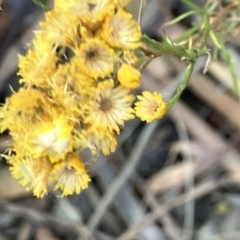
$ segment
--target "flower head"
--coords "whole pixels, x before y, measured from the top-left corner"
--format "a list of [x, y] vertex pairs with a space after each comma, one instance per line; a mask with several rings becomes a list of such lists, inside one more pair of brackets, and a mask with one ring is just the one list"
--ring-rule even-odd
[[56, 71], [57, 59], [56, 50], [54, 47], [54, 42], [49, 41], [46, 36], [43, 32], [37, 32], [36, 37], [33, 41], [33, 48], [29, 50], [26, 56], [19, 56], [19, 69], [20, 69], [18, 73], [22, 78], [19, 83], [25, 83], [30, 86], [47, 87], [47, 82], [50, 76]]
[[166, 113], [167, 109], [166, 104], [163, 100], [161, 94], [160, 94], [156, 92], [152, 93], [147, 91], [142, 92], [142, 96], [137, 96], [138, 100], [139, 100], [135, 105], [135, 112], [136, 114], [142, 121], [151, 122], [157, 119], [159, 119]]
[[137, 56], [135, 54], [133, 50], [125, 50], [124, 52], [123, 50], [124, 57], [124, 61], [129, 64], [132, 65], [133, 65], [137, 64], [139, 60]]
[[138, 87], [139, 87], [140, 83], [141, 73], [130, 65], [124, 64], [119, 68], [119, 69], [117, 73], [118, 79], [122, 86], [123, 86], [130, 89], [134, 89]]
[[118, 9], [117, 13], [113, 15], [109, 16], [103, 25], [101, 35], [104, 40], [112, 47], [114, 47], [124, 49], [135, 49], [140, 46], [140, 39], [141, 35], [140, 28], [136, 21], [133, 19], [132, 15], [121, 9]]
[[83, 129], [81, 133], [83, 138], [85, 138], [86, 147], [88, 147], [91, 151], [93, 155], [99, 154], [101, 152], [105, 155], [109, 155], [110, 153], [115, 151], [117, 143], [116, 138], [116, 137], [113, 131], [111, 131], [108, 129], [101, 128], [89, 127], [90, 128]]
[[50, 162], [48, 158], [39, 158], [35, 159], [30, 156], [20, 157], [17, 154], [16, 156], [10, 157], [10, 165], [11, 163], [10, 170], [11, 172], [14, 177], [19, 180], [19, 183], [27, 188], [28, 191], [33, 189], [33, 194], [37, 197], [43, 198], [48, 192], [47, 187], [49, 173], [51, 170], [53, 166], [51, 162]]
[[77, 94], [81, 99], [81, 101], [84, 101], [85, 97], [92, 95], [93, 92], [96, 87], [97, 83], [95, 79], [90, 77], [86, 75], [79, 69], [78, 65], [79, 65], [77, 61], [71, 61], [69, 62], [59, 66], [57, 70], [51, 78], [49, 82], [49, 87], [50, 87], [55, 90], [57, 89], [65, 93], [67, 92], [71, 92]]
[[41, 31], [41, 32], [45, 33], [47, 40], [59, 46], [73, 46], [77, 45], [77, 41], [79, 36], [77, 34], [77, 28], [79, 28], [79, 22], [76, 16], [72, 15], [68, 13], [62, 13], [55, 10], [51, 10], [46, 13], [46, 21], [40, 23]]
[[138, 116], [147, 121], [157, 118], [163, 113], [166, 108], [160, 96], [143, 94], [146, 97], [138, 97], [140, 101], [136, 105], [135, 112], [132, 106], [135, 96], [130, 92], [139, 86], [141, 74], [136, 67], [142, 56], [138, 50], [141, 34], [139, 25], [127, 11], [126, 6], [131, 0], [54, 0], [54, 8], [46, 13], [44, 21], [40, 22], [40, 28], [35, 33], [35, 37], [31, 46], [26, 55], [19, 57], [19, 74], [21, 78], [19, 83], [23, 85], [18, 92], [13, 94], [0, 109], [0, 131], [9, 130], [10, 138], [7, 159], [13, 176], [37, 197], [42, 197], [47, 194], [49, 183], [54, 184], [56, 189], [60, 189], [63, 196], [79, 193], [88, 186], [90, 179], [83, 162], [78, 153], [86, 148], [90, 149], [93, 155], [101, 153], [107, 155], [116, 150], [117, 142], [117, 136], [126, 121]]
[[80, 0], [82, 1], [70, 0], [67, 1], [63, 0], [55, 0], [55, 8], [59, 11], [68, 12], [68, 13], [76, 15], [81, 21], [84, 25], [91, 29], [96, 29], [103, 21], [108, 15], [113, 13], [116, 1], [117, 0]]
[[90, 77], [96, 78], [100, 77], [104, 77], [112, 72], [113, 70], [114, 63], [113, 62], [113, 55], [114, 53], [112, 49], [107, 46], [104, 42], [99, 39], [95, 38], [96, 39], [87, 39], [85, 43], [81, 44], [79, 49], [76, 53], [76, 56], [74, 60], [79, 67], [83, 72], [84, 73]]
[[52, 162], [56, 162], [61, 160], [65, 158], [66, 154], [72, 150], [72, 138], [71, 134], [72, 132], [73, 126], [69, 125], [68, 121], [64, 115], [60, 115], [58, 116], [54, 116], [54, 119], [52, 120], [41, 122], [35, 125], [32, 130], [27, 147], [30, 154], [36, 157], [43, 156], [48, 156]]
[[56, 182], [55, 189], [60, 189], [62, 192], [64, 197], [65, 196], [70, 195], [74, 193], [75, 193], [79, 194], [82, 190], [87, 188], [88, 187], [88, 183], [91, 181], [88, 174], [87, 173], [84, 164], [79, 156], [79, 154], [75, 152], [71, 153], [69, 153], [64, 161], [59, 162], [55, 164], [51, 173], [51, 176], [52, 180]]
[[28, 88], [21, 88], [18, 92], [14, 93], [11, 97], [7, 99], [5, 104], [0, 110], [0, 117], [1, 121], [0, 126], [1, 133], [8, 128], [12, 131], [17, 131], [27, 129], [32, 122], [35, 122], [42, 118], [44, 112], [50, 109], [44, 109], [47, 108], [48, 102], [46, 96], [40, 91], [36, 89]]
[[63, 112], [66, 118], [69, 122], [75, 123], [79, 122], [79, 119], [84, 117], [84, 115], [83, 110], [78, 106], [80, 105], [79, 103], [81, 99], [77, 94], [76, 92], [72, 91], [68, 91], [65, 89], [57, 88], [53, 88], [55, 89], [51, 89], [51, 96], [50, 101]]
[[114, 87], [113, 80], [106, 80], [106, 81], [99, 83], [95, 93], [93, 97], [90, 101], [87, 107], [88, 113], [85, 119], [85, 123], [88, 123], [96, 127], [103, 128], [111, 130], [115, 130], [118, 134], [120, 131], [119, 126], [123, 126], [125, 120], [133, 119], [133, 110], [131, 106], [134, 96], [130, 94], [128, 90], [122, 86]]

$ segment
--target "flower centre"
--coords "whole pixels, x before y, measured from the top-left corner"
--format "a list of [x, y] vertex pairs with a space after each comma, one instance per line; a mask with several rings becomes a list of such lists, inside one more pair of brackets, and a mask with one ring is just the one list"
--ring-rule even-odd
[[103, 111], [107, 111], [113, 107], [112, 105], [112, 101], [110, 99], [106, 98], [105, 98], [101, 100], [100, 105], [100, 109]]
[[93, 50], [89, 50], [91, 51], [86, 52], [87, 58], [91, 60], [92, 60], [97, 56], [97, 52]]
[[96, 4], [90, 3], [89, 2], [88, 7], [90, 12], [94, 10], [93, 9], [96, 7]]

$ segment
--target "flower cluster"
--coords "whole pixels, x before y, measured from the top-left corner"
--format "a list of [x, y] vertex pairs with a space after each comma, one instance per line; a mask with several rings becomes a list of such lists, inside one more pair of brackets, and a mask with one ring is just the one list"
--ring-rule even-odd
[[134, 52], [140, 45], [141, 32], [139, 26], [130, 13], [124, 9], [129, 0], [55, 0], [53, 9], [46, 13], [45, 21], [40, 23], [40, 28], [35, 33], [35, 37], [30, 48], [25, 56], [20, 56], [19, 61], [20, 90], [7, 99], [0, 111], [0, 131], [9, 130], [12, 140], [6, 158], [10, 165], [10, 171], [14, 177], [37, 197], [42, 197], [47, 194], [49, 186], [62, 190], [63, 196], [81, 192], [81, 190], [87, 188], [90, 178], [78, 153], [88, 147], [94, 155], [100, 152], [106, 155], [114, 151], [116, 147], [116, 137], [124, 125], [124, 121], [131, 119], [136, 115], [148, 122], [161, 117], [166, 111], [166, 105], [159, 94], [155, 93], [140, 97], [135, 109], [133, 107], [134, 96], [131, 91], [139, 87], [141, 74], [137, 68], [138, 59]]

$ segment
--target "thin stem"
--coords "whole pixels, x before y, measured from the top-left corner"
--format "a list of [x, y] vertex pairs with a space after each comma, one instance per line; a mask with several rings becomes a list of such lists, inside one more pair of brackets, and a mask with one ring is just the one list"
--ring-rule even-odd
[[145, 4], [145, 0], [141, 0], [140, 3], [139, 11], [138, 16], [138, 23], [140, 27], [141, 25], [142, 16], [143, 12], [143, 8]]
[[46, 5], [40, 0], [33, 0], [34, 3], [40, 7], [45, 11], [48, 11], [52, 9]]
[[186, 88], [191, 76], [192, 75], [195, 64], [195, 61], [192, 61], [188, 66], [186, 70], [186, 74], [183, 80], [179, 86], [175, 95], [168, 101], [167, 106], [168, 110], [169, 110], [173, 107], [176, 102], [180, 97], [182, 93], [185, 89]]

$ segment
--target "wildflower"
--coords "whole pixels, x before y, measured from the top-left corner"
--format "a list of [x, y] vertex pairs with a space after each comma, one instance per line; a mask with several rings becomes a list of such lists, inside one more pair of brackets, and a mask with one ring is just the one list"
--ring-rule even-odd
[[138, 59], [134, 52], [135, 51], [129, 50], [125, 50], [124, 52], [123, 50], [124, 57], [124, 61], [129, 64], [132, 65], [133, 65], [137, 64], [139, 60]]
[[138, 87], [139, 87], [140, 83], [141, 73], [130, 65], [124, 64], [119, 68], [119, 69], [117, 73], [118, 79], [122, 86], [123, 86], [130, 89], [134, 89]]
[[64, 92], [64, 93], [69, 92], [74, 92], [79, 95], [81, 99], [88, 96], [92, 94], [96, 86], [96, 80], [86, 75], [79, 69], [77, 61], [70, 61], [70, 62], [63, 64], [65, 65], [60, 65], [57, 70], [51, 78], [49, 82], [49, 87], [50, 87], [55, 90], [58, 89]]
[[110, 153], [115, 151], [117, 143], [115, 134], [114, 133], [114, 132], [108, 129], [101, 128], [89, 127], [90, 128], [83, 129], [81, 133], [83, 138], [85, 138], [86, 143], [86, 147], [88, 147], [93, 155], [99, 154], [101, 152], [105, 155], [109, 155]]
[[51, 42], [54, 43], [59, 46], [76, 46], [78, 41], [77, 28], [79, 28], [79, 21], [75, 16], [68, 13], [61, 13], [55, 10], [51, 10], [46, 13], [46, 21], [40, 23], [41, 31], [41, 32], [45, 34], [47, 39]]
[[161, 94], [160, 94], [156, 92], [152, 93], [147, 91], [145, 91], [141, 94], [144, 96], [137, 96], [138, 100], [139, 100], [135, 105], [135, 112], [138, 117], [143, 121], [145, 121], [148, 123], [160, 118], [166, 113], [167, 109], [166, 104], [163, 100]]
[[90, 98], [94, 93], [97, 86], [97, 82], [95, 79], [84, 74], [79, 72], [76, 72], [75, 77], [75, 79], [73, 87], [74, 91], [80, 96], [81, 102], [84, 102], [88, 100], [85, 100]]
[[82, 133], [85, 128], [82, 128], [79, 123], [79, 126], [75, 127], [73, 130], [72, 139], [73, 137], [73, 149], [78, 149], [76, 150], [81, 151], [87, 147], [89, 143], [87, 139]]
[[69, 90], [67, 89], [72, 89], [74, 84], [74, 78], [75, 70], [69, 62], [68, 63], [62, 64], [59, 65], [57, 70], [55, 72], [51, 77], [48, 83], [49, 83], [49, 87], [53, 89], [55, 88], [59, 88]]
[[111, 130], [115, 130], [118, 134], [120, 131], [119, 126], [123, 126], [125, 120], [133, 119], [133, 110], [131, 106], [134, 96], [130, 94], [128, 90], [122, 86], [114, 87], [113, 80], [106, 80], [106, 81], [99, 83], [95, 93], [93, 97], [90, 101], [88, 107], [87, 105], [88, 114], [85, 119], [85, 123], [89, 123], [96, 127], [103, 128]]
[[27, 146], [26, 146], [29, 153], [35, 157], [45, 156], [49, 156], [49, 157], [52, 162], [56, 162], [64, 159], [67, 153], [72, 150], [72, 139], [71, 135], [73, 127], [69, 125], [68, 121], [64, 115], [54, 116], [54, 119], [52, 120], [42, 122], [32, 127], [32, 129]]
[[19, 56], [19, 74], [22, 78], [19, 83], [25, 83], [30, 86], [46, 87], [47, 80], [56, 70], [56, 65], [57, 61], [56, 50], [53, 46], [53, 42], [48, 41], [45, 34], [41, 32], [37, 32], [35, 40], [33, 40], [33, 48], [29, 50], [26, 56]]
[[115, 4], [116, 1], [114, 0], [85, 0], [85, 3], [84, 3], [82, 8], [81, 8], [79, 17], [84, 25], [88, 28], [92, 29], [96, 29], [104, 20], [106, 17], [114, 12]]
[[42, 158], [33, 158], [30, 156], [25, 157], [21, 157], [17, 155], [15, 156], [10, 157], [10, 170], [13, 176], [18, 180], [20, 184], [26, 187], [27, 191], [33, 190], [33, 194], [37, 197], [41, 198], [48, 193], [47, 186], [49, 173], [51, 170], [53, 165], [52, 164], [49, 160], [49, 159], [44, 157]]
[[6, 131], [4, 130], [9, 129], [12, 131], [17, 131], [22, 130], [28, 128], [30, 123], [37, 121], [41, 116], [44, 110], [46, 106], [47, 108], [48, 102], [46, 96], [40, 91], [36, 89], [28, 88], [21, 88], [18, 92], [14, 93], [11, 97], [7, 99], [5, 104], [0, 110], [0, 117], [1, 121], [0, 124], [0, 128], [1, 132]]
[[114, 53], [112, 49], [107, 46], [104, 42], [99, 39], [95, 38], [96, 39], [87, 39], [85, 43], [81, 44], [79, 49], [76, 53], [76, 55], [75, 62], [76, 60], [79, 67], [84, 73], [90, 77], [96, 78], [100, 77], [104, 77], [112, 72], [114, 64], [113, 63], [113, 55]]
[[145, 92], [139, 98], [134, 111], [132, 106], [134, 98], [130, 91], [140, 85], [141, 74], [136, 68], [139, 52], [135, 51], [140, 45], [141, 32], [139, 26], [130, 13], [124, 10], [130, 0], [54, 0], [54, 9], [46, 13], [46, 20], [40, 23], [40, 28], [36, 33], [31, 47], [25, 56], [19, 56], [19, 66], [20, 84], [25, 84], [18, 92], [13, 94], [0, 109], [0, 132], [8, 130], [12, 138], [9, 144], [7, 159], [12, 174], [28, 190], [32, 190], [35, 196], [42, 197], [47, 194], [49, 183], [53, 183], [56, 190], [60, 188], [63, 196], [79, 193], [89, 185], [90, 179], [83, 162], [78, 153], [88, 147], [94, 155], [102, 152], [105, 156], [116, 150], [117, 142], [117, 136], [126, 121], [132, 119], [136, 115], [148, 122], [163, 116], [166, 111], [166, 106], [160, 94], [152, 94]]
[[81, 21], [85, 26], [91, 29], [95, 29], [102, 23], [106, 16], [113, 13], [115, 5], [116, 0], [83, 0], [79, 1], [75, 0], [67, 0], [69, 1], [61, 0], [55, 0], [55, 8], [59, 11], [68, 12], [68, 13], [76, 15]]
[[80, 121], [79, 120], [79, 119], [84, 117], [84, 115], [83, 110], [79, 107], [79, 103], [80, 99], [76, 92], [70, 91], [68, 91], [64, 89], [58, 88], [53, 88], [55, 89], [51, 89], [51, 96], [50, 100], [53, 104], [64, 112], [64, 114], [67, 120], [71, 121], [72, 123]]
[[135, 49], [140, 46], [140, 39], [141, 35], [140, 28], [136, 21], [133, 19], [132, 15], [121, 9], [118, 9], [117, 13], [113, 15], [110, 15], [105, 22], [102, 27], [101, 36], [111, 47], [123, 49]]
[[88, 174], [87, 173], [84, 164], [79, 156], [79, 154], [75, 152], [72, 152], [67, 155], [65, 160], [57, 163], [54, 166], [51, 173], [51, 178], [56, 182], [55, 189], [60, 189], [62, 192], [64, 197], [65, 196], [70, 195], [74, 193], [80, 194], [81, 190], [88, 188], [88, 183], [91, 181]]

